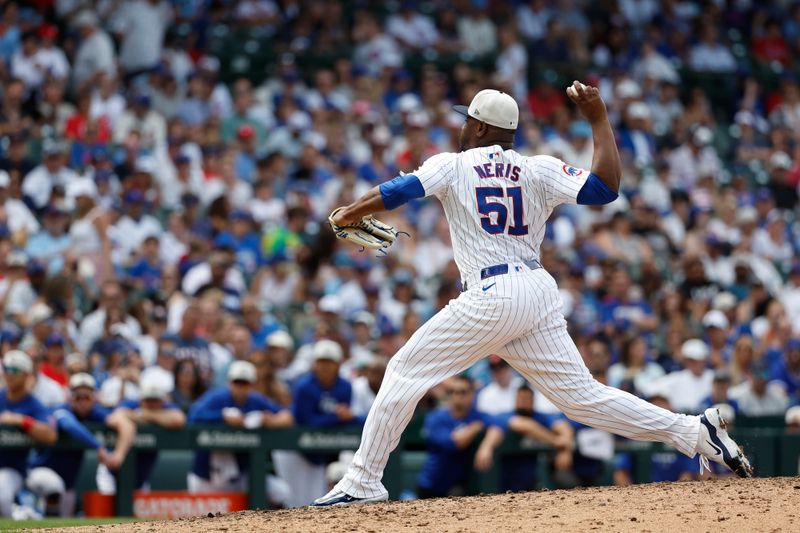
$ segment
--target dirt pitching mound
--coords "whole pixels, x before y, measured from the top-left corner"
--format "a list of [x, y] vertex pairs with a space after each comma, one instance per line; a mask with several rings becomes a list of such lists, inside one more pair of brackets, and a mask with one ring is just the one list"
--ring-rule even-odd
[[800, 531], [800, 477], [741, 480], [731, 479], [696, 482], [648, 484], [622, 488], [609, 487], [400, 502], [331, 509], [299, 509], [267, 512], [249, 511], [214, 517], [69, 529], [68, 533], [87, 531], [148, 533], [277, 532], [308, 532], [317, 533], [430, 531], [435, 532], [495, 532], [529, 530], [552, 531], [667, 531], [674, 533], [685, 531], [702, 532], [735, 531], [739, 533], [758, 531]]

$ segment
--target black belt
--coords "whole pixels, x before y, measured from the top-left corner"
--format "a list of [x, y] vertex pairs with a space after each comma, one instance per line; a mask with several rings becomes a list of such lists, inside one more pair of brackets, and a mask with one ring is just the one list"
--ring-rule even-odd
[[[480, 272], [480, 279], [482, 280], [499, 275], [503, 275], [509, 273], [509, 264], [500, 264], [484, 268]], [[534, 270], [542, 268], [541, 263], [537, 260], [525, 261], [524, 263], [529, 269]], [[462, 284], [462, 291], [468, 290], [466, 280]]]

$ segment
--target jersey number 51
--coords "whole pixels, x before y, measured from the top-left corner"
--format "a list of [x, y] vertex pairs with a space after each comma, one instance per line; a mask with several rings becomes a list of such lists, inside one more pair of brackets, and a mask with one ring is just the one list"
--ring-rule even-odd
[[[524, 211], [521, 187], [504, 188], [500, 187], [476, 187], [477, 210], [481, 215], [481, 226], [486, 232], [493, 234], [508, 233], [509, 235], [520, 236], [528, 234], [528, 227], [523, 220]], [[512, 223], [507, 227], [509, 216], [509, 208], [503, 203], [496, 201], [489, 201], [490, 198], [506, 198], [511, 198]], [[493, 223], [492, 213], [496, 213], [496, 219]]]

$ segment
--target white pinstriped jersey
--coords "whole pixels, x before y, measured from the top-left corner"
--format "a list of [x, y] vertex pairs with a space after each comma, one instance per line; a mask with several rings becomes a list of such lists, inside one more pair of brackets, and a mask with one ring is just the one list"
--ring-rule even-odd
[[563, 203], [576, 203], [577, 195], [589, 175], [589, 171], [573, 167], [556, 158], [545, 155], [530, 157], [494, 145], [472, 149], [459, 153], [442, 153], [428, 159], [413, 173], [420, 181], [427, 196], [434, 195], [441, 201], [449, 224], [455, 261], [463, 278], [487, 266], [539, 259], [540, 246], [544, 236], [546, 222], [555, 207]]

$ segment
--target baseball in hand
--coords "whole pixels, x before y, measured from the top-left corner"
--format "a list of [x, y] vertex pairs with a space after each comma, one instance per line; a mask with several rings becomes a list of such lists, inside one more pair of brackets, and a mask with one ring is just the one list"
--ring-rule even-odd
[[597, 88], [592, 86], [588, 86], [576, 80], [566, 89], [567, 96], [579, 107], [581, 111], [588, 120], [593, 123], [601, 120], [605, 120], [606, 116], [606, 111], [604, 103]]

